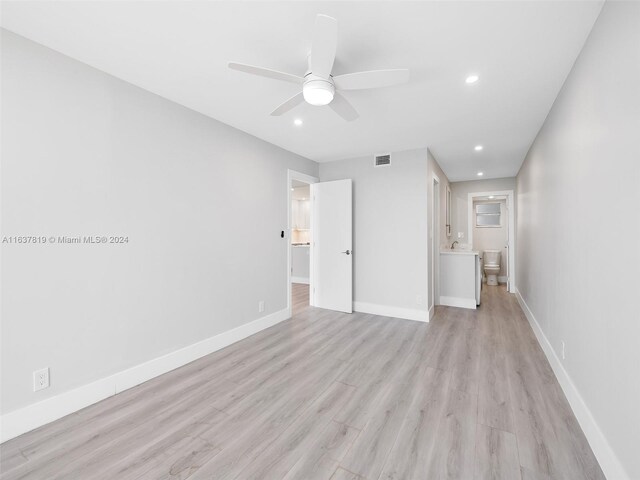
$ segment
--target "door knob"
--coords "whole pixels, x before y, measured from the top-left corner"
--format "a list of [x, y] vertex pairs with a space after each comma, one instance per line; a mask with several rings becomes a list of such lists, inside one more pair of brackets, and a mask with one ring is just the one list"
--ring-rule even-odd
[[350, 255], [351, 254], [350, 250], [346, 250], [346, 251], [340, 253], [343, 253], [347, 255]]

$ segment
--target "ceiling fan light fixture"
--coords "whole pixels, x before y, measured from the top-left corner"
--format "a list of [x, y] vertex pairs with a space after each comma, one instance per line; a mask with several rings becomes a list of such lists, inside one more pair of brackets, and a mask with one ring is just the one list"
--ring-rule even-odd
[[303, 87], [303, 95], [306, 102], [315, 106], [321, 106], [328, 105], [334, 99], [335, 87], [331, 82], [324, 80], [310, 80], [305, 83]]

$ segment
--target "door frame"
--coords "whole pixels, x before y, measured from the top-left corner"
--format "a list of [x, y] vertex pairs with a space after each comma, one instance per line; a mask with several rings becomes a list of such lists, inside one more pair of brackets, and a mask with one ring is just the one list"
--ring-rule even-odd
[[491, 195], [496, 196], [507, 196], [508, 223], [508, 237], [507, 241], [508, 251], [507, 286], [509, 293], [516, 293], [516, 255], [515, 216], [514, 190], [503, 190], [501, 191], [477, 192], [468, 193], [468, 243], [473, 249], [473, 219], [474, 215], [473, 208], [473, 202], [475, 197], [486, 197]]
[[435, 312], [435, 306], [439, 304], [439, 275], [440, 229], [440, 190], [441, 184], [440, 179], [436, 174], [432, 174], [431, 181], [431, 187], [432, 194], [430, 200], [432, 210], [431, 221], [431, 254], [432, 260], [431, 297], [432, 303], [427, 305], [429, 320]]
[[[292, 230], [292, 194], [291, 189], [293, 180], [297, 180], [306, 183], [310, 185], [319, 182], [319, 178], [293, 170], [287, 168], [287, 229], [285, 237], [287, 250], [287, 307], [288, 317], [292, 316], [291, 270], [292, 266], [291, 234]], [[310, 270], [309, 301], [311, 305], [311, 297], [313, 289], [313, 272], [311, 271], [313, 263], [310, 256]], [[310, 235], [313, 239], [314, 228], [312, 208], [310, 211]]]

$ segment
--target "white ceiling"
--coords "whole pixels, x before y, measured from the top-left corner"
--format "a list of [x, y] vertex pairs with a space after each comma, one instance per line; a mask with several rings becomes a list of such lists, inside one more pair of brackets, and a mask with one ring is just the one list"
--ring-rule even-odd
[[[476, 171], [484, 170], [484, 178], [514, 177], [601, 9], [602, 1], [400, 2], [305, 2], [77, 1], [2, 1], [2, 26], [99, 69], [291, 151], [320, 162], [370, 154], [429, 146], [451, 181], [476, 179]], [[377, 90], [344, 92], [360, 114], [360, 119], [347, 124], [327, 108], [302, 105], [281, 118], [268, 115], [279, 104], [297, 92], [298, 86], [228, 70], [227, 61], [248, 63], [304, 75], [315, 14], [325, 13], [338, 19], [339, 36], [334, 75], [369, 69], [408, 67], [412, 76], [408, 85]], [[466, 85], [464, 79], [473, 72], [481, 77], [475, 85]], [[294, 117], [303, 119], [302, 127], [293, 126]], [[475, 144], [485, 145], [480, 154], [473, 150]]]

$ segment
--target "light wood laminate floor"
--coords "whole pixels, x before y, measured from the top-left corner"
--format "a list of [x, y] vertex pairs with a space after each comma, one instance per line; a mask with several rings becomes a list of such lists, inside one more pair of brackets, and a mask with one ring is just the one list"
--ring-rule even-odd
[[502, 287], [486, 287], [481, 308], [475, 311], [440, 306], [430, 324], [357, 313], [349, 315], [308, 307], [308, 286], [294, 285], [294, 318], [192, 363], [1, 445], [1, 479], [220, 479], [303, 480], [446, 479], [600, 479], [605, 478], [515, 298]]
[[294, 316], [304, 311], [309, 306], [310, 300], [310, 293], [308, 284], [303, 284], [294, 283], [292, 286], [292, 290], [291, 294], [292, 298], [292, 312]]

